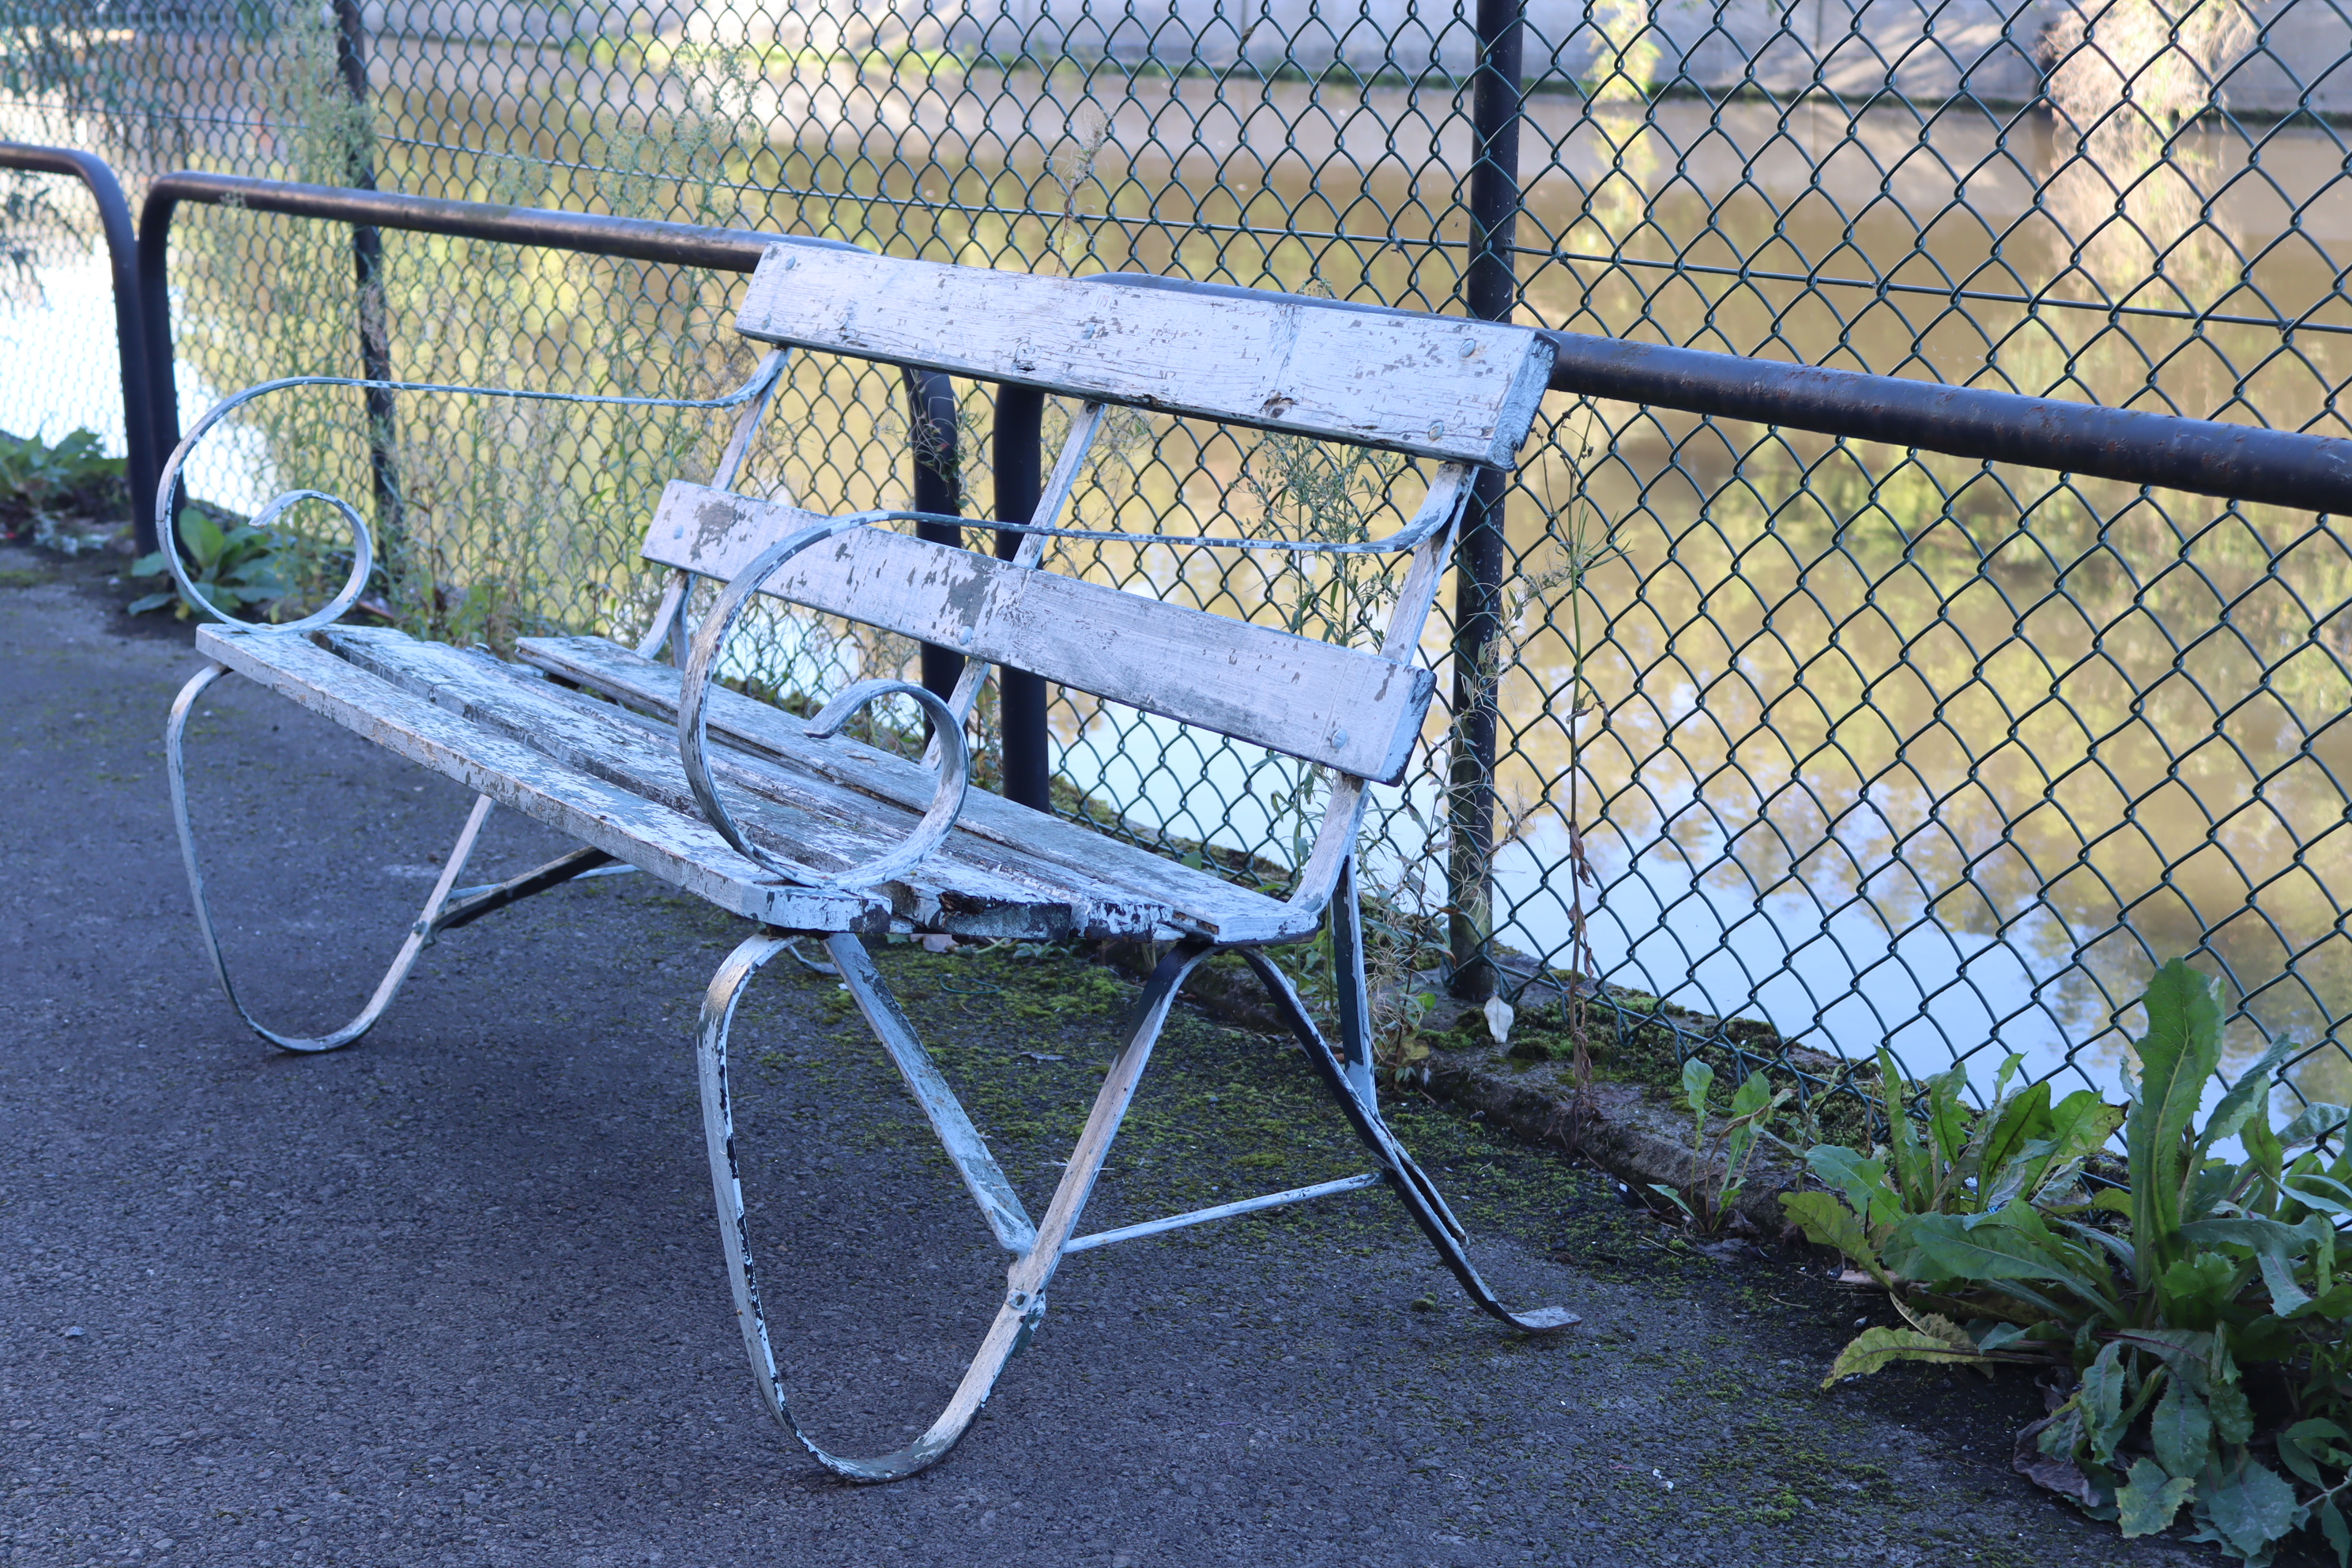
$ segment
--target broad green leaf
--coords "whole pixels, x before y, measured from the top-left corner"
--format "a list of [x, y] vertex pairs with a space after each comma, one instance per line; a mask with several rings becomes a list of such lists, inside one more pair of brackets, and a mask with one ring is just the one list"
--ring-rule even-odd
[[202, 508], [191, 506], [182, 512], [180, 532], [191, 556], [198, 565], [209, 567], [217, 562], [224, 541], [223, 532]]
[[1985, 1365], [1974, 1350], [1956, 1345], [1944, 1339], [1916, 1330], [1876, 1326], [1857, 1336], [1840, 1353], [1822, 1386], [1827, 1389], [1846, 1377], [1871, 1373], [1900, 1359], [1948, 1364]]
[[2156, 1295], [2160, 1312], [2167, 1322], [2196, 1330], [2211, 1330], [2225, 1307], [2235, 1296], [2243, 1275], [2242, 1267], [2224, 1256], [2210, 1252], [2177, 1260], [2157, 1281]]
[[2221, 1008], [2206, 978], [2178, 959], [2159, 969], [2144, 997], [2149, 1027], [2137, 1047], [2140, 1085], [2125, 1123], [2132, 1199], [2133, 1240], [2140, 1261], [2140, 1284], [2145, 1289], [2179, 1254], [2178, 1230], [2185, 1173], [2184, 1140], [2222, 1048]]
[[1708, 1098], [1715, 1076], [1713, 1068], [1703, 1059], [1695, 1057], [1685, 1063], [1682, 1071], [1682, 1081], [1685, 1101], [1696, 1116], [1703, 1119], [1706, 1113]]
[[1873, 1230], [1893, 1225], [1902, 1215], [1901, 1199], [1888, 1183], [1885, 1162], [1864, 1158], [1854, 1151], [1842, 1146], [1818, 1145], [1807, 1152], [1807, 1163], [1823, 1183], [1840, 1189], [1853, 1211]]
[[2158, 1461], [2167, 1472], [2176, 1477], [2193, 1478], [2203, 1472], [2211, 1459], [2212, 1420], [2204, 1404], [2179, 1377], [2168, 1377], [2167, 1385], [2151, 1415], [2150, 1442]]
[[2192, 1479], [2169, 1476], [2154, 1462], [2142, 1458], [2132, 1465], [2126, 1485], [2116, 1494], [2121, 1533], [2126, 1540], [2158, 1533], [2169, 1528], [2181, 1505], [2192, 1495], [2195, 1484]]
[[1958, 1062], [1947, 1071], [1925, 1081], [1929, 1131], [1939, 1166], [1956, 1160], [1965, 1145], [1967, 1125], [1966, 1091], [1968, 1077], [1966, 1062]]
[[2266, 1252], [2258, 1255], [2258, 1266], [2272, 1301], [2273, 1313], [2282, 1318], [2291, 1317], [2313, 1301], [2313, 1296], [2302, 1289], [2294, 1278], [2291, 1265], [2276, 1254]]
[[2313, 1299], [2294, 1279], [2294, 1262], [2311, 1243], [2304, 1228], [2258, 1217], [2204, 1219], [2181, 1226], [2179, 1234], [2184, 1241], [2197, 1247], [2239, 1246], [2253, 1251], [2276, 1313], [2282, 1317], [2291, 1316]]
[[2095, 1226], [2071, 1220], [2061, 1219], [2058, 1223], [2062, 1228], [2083, 1242], [2109, 1255], [2128, 1273], [2136, 1272], [2136, 1255], [2129, 1242]]
[[2061, 1163], [2092, 1152], [2105, 1145], [2126, 1119], [2127, 1107], [2106, 1104], [2094, 1089], [2076, 1090], [2052, 1108], [2050, 1138], [2054, 1146], [2052, 1159]]
[[2183, 1240], [2200, 1247], [2240, 1246], [2257, 1252], [2271, 1251], [2291, 1256], [2298, 1254], [2309, 1244], [2309, 1237], [2300, 1226], [2290, 1226], [2263, 1217], [2214, 1217], [2183, 1224], [2179, 1233]]
[[2335, 1421], [2315, 1418], [2297, 1422], [2278, 1434], [2277, 1447], [2280, 1458], [2298, 1477], [2317, 1489], [2330, 1485], [2318, 1467], [2324, 1463], [2340, 1469], [2352, 1466], [2352, 1453], [2346, 1452], [2344, 1445], [2352, 1444], [2352, 1436]]
[[1769, 1079], [1762, 1072], [1751, 1072], [1739, 1085], [1730, 1100], [1729, 1112], [1734, 1118], [1752, 1116], [1770, 1103], [1772, 1093]]
[[1686, 1220], [1695, 1220], [1696, 1216], [1689, 1203], [1681, 1192], [1666, 1184], [1652, 1183], [1647, 1184], [1649, 1189], [1669, 1200]]
[[[1982, 1212], [1995, 1212], [2036, 1188], [2042, 1173], [2047, 1167], [2055, 1144], [2046, 1139], [2032, 1139], [2010, 1151], [2008, 1158], [1998, 1167], [1980, 1164], [1976, 1206]], [[1982, 1173], [1991, 1171], [1989, 1180]]]
[[2116, 1333], [2113, 1342], [2127, 1348], [2152, 1354], [2189, 1381], [2192, 1390], [2202, 1394], [2208, 1391], [2209, 1373], [2219, 1346], [2212, 1332], [2180, 1329], [2128, 1329]]
[[1915, 1309], [1898, 1293], [1890, 1292], [1892, 1303], [1916, 1331], [1922, 1333], [1970, 1358], [1969, 1363], [1989, 1377], [1992, 1375], [1991, 1363], [1980, 1359], [1980, 1349], [1967, 1330], [1944, 1315]]
[[2310, 1173], [2286, 1179], [2284, 1189], [2309, 1207], [2325, 1212], [2352, 1216], [2352, 1187], [2323, 1174]]
[[2300, 1227], [2311, 1241], [2309, 1255], [2313, 1263], [2315, 1293], [2324, 1295], [2332, 1289], [2335, 1280], [2336, 1243], [2336, 1234], [2333, 1225], [2322, 1215], [2307, 1215], [2304, 1219]]
[[2025, 1151], [2037, 1145], [2045, 1158], [2056, 1147], [2049, 1142], [2053, 1129], [2050, 1109], [2052, 1094], [2050, 1083], [2046, 1079], [2031, 1086], [2003, 1106], [1986, 1136], [1979, 1160], [1978, 1184], [1979, 1194], [1989, 1194], [1996, 1188], [2012, 1180], [2011, 1194], [2021, 1191], [2027, 1176], [2026, 1169], [2011, 1172], [2011, 1162], [2029, 1163], [2034, 1157]]
[[2226, 1376], [2209, 1375], [2205, 1396], [2217, 1437], [2225, 1443], [2242, 1446], [2251, 1440], [2254, 1426], [2252, 1413], [2242, 1389], [2238, 1383], [2235, 1365], [2231, 1363], [2226, 1369]]
[[2279, 1139], [2284, 1148], [2291, 1150], [2315, 1143], [2320, 1139], [2340, 1130], [2352, 1116], [2352, 1108], [2326, 1102], [2309, 1102], [2279, 1132]]
[[2217, 1541], [2236, 1555], [2249, 1559], [2266, 1555], [2266, 1548], [2296, 1528], [2306, 1511], [2298, 1506], [2291, 1484], [2258, 1462], [2248, 1458], [2238, 1470], [2216, 1478], [2199, 1489], [2198, 1516], [2208, 1528], [2199, 1538]]
[[2266, 1099], [2277, 1069], [2295, 1049], [2292, 1041], [2278, 1040], [2234, 1082], [2215, 1105], [2197, 1142], [2194, 1158], [2200, 1161], [2215, 1143], [2237, 1135], [2259, 1110], [2264, 1111], [2263, 1121], [2267, 1131]]
[[2341, 1510], [2332, 1497], [2320, 1504], [2320, 1521], [2324, 1535], [2337, 1558], [2339, 1568], [2352, 1568], [2352, 1526], [2348, 1526]]
[[2192, 1167], [2183, 1189], [2179, 1220], [2183, 1224], [2209, 1218], [2231, 1216], [2240, 1210], [2235, 1199], [2241, 1171], [2227, 1160], [2214, 1159], [2207, 1161], [2200, 1166]]
[[[2103, 1306], [2113, 1307], [2116, 1295], [2114, 1278], [2106, 1265], [2106, 1242], [2113, 1239], [2103, 1237], [2101, 1243], [2087, 1247], [2053, 1230], [2038, 1210], [2027, 1204], [2012, 1205], [1995, 1215], [1969, 1217], [1967, 1222], [1973, 1230], [1990, 1228], [2017, 1232], [2049, 1252], [2066, 1260], [2072, 1269], [2093, 1287], [2095, 1298]], [[2069, 1229], [2078, 1228], [2069, 1221]]]
[[2124, 1411], [2132, 1379], [2116, 1343], [2105, 1345], [2095, 1362], [2083, 1372], [2081, 1401], [2091, 1457], [2102, 1465], [2113, 1463], [2115, 1447], [2124, 1435], [2126, 1424]]
[[2037, 1447], [2044, 1456], [2072, 1458], [2085, 1442], [2085, 1435], [2080, 1391], [2053, 1413], [2049, 1424], [2037, 1439]]
[[1878, 1053], [1881, 1089], [1889, 1122], [1889, 1150], [1897, 1189], [1906, 1209], [1917, 1214], [1931, 1207], [1936, 1178], [1930, 1157], [1904, 1103], [1906, 1082], [1891, 1052], [1882, 1047]]
[[1870, 1243], [1860, 1218], [1833, 1194], [1823, 1192], [1784, 1193], [1780, 1202], [1789, 1218], [1815, 1244], [1832, 1247], [1889, 1288], [1893, 1286]]
[[2269, 1213], [2275, 1210], [2286, 1150], [2272, 1130], [2268, 1114], [2265, 1108], [2252, 1116], [2242, 1130], [2241, 1141], [2247, 1156], [2247, 1163], [2261, 1173], [2263, 1181], [2254, 1199], [2263, 1212]]
[[2012, 1053], [2006, 1057], [1997, 1072], [1993, 1100], [1996, 1106], [2000, 1105], [2007, 1094], [2008, 1084], [2022, 1068], [2026, 1058], [2022, 1053]]
[[1897, 1235], [1937, 1268], [1938, 1277], [1965, 1279], [2017, 1279], [2066, 1281], [2071, 1272], [2063, 1257], [2010, 1228], [1983, 1225], [1969, 1226], [1965, 1216], [1944, 1215], [1908, 1215], [1897, 1226]]
[[2022, 1210], [2024, 1205], [2013, 1205], [1971, 1227], [1966, 1222], [1967, 1216], [1938, 1215], [1908, 1216], [1896, 1226], [1896, 1235], [1932, 1269], [1932, 1277], [1987, 1281], [2000, 1280], [2050, 1281], [2063, 1286], [2085, 1302], [2111, 1314], [2115, 1305], [2082, 1264], [2092, 1259], [2077, 1251], [2071, 1257], [2063, 1246], [2045, 1231], [2039, 1235], [1994, 1222]]
[[2021, 1342], [2032, 1342], [2030, 1329], [2012, 1323], [1998, 1323], [1987, 1331], [1977, 1342], [1979, 1352], [1988, 1353]]

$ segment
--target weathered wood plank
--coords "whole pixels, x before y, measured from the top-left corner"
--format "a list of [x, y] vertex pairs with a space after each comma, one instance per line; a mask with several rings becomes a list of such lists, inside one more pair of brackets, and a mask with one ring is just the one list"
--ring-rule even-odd
[[[1063, 819], [1038, 813], [987, 792], [974, 790], [949, 843], [970, 854], [969, 839], [986, 840], [1029, 868], [1026, 874], [1099, 889], [1094, 897], [1165, 906], [1171, 927], [1231, 941], [1268, 941], [1293, 932], [1298, 918], [1282, 902]], [[845, 740], [812, 742], [793, 717], [751, 699], [722, 689], [712, 693], [707, 714], [712, 734], [896, 807], [910, 820], [930, 799], [932, 775], [901, 758]], [[665, 721], [675, 717], [681, 677], [676, 668], [640, 657], [602, 637], [521, 638], [518, 653], [539, 668]]]
[[[764, 587], [777, 597], [883, 627], [1187, 723], [1384, 784], [1402, 781], [1434, 689], [1426, 668], [877, 529], [865, 527], [816, 545], [790, 560]], [[818, 520], [810, 513], [677, 480], [667, 488], [642, 550], [648, 560], [729, 581], [777, 537]]]
[[[1140, 889], [1100, 872], [1104, 839], [978, 791], [969, 798], [968, 814], [1019, 816], [1048, 837], [1084, 839], [1095, 854], [1045, 855], [998, 836], [958, 830], [906, 879], [878, 887], [900, 919], [926, 930], [1040, 940], [1101, 939], [1204, 929], [1166, 897], [1172, 887], [1243, 915], [1247, 929], [1263, 931], [1283, 906], [1168, 860], [1128, 851], [1160, 874]], [[327, 633], [336, 651], [381, 677], [482, 725], [674, 809], [692, 810], [670, 733], [622, 709], [552, 684], [530, 671], [384, 629]], [[810, 740], [799, 721], [731, 692], [727, 697], [766, 716], [786, 743], [765, 756], [714, 746], [715, 771], [749, 796], [735, 806], [739, 820], [767, 849], [825, 871], [873, 857], [902, 837], [927, 805], [931, 781], [919, 768], [855, 742]], [[860, 791], [848, 779], [893, 763], [903, 786], [885, 792]], [[677, 672], [604, 643], [605, 655], [667, 675], [674, 699]]]
[[[684, 814], [695, 812], [672, 737], [615, 706], [555, 686], [531, 672], [384, 629], [355, 629], [327, 633], [333, 650], [391, 682], [563, 763]], [[900, 919], [926, 929], [1045, 941], [1142, 935], [1167, 923], [1167, 909], [1111, 894], [1091, 880], [1034, 875], [1034, 868], [982, 841], [950, 839], [908, 878], [877, 885]], [[714, 773], [745, 795], [730, 805], [742, 827], [765, 848], [787, 860], [829, 874], [874, 858], [903, 838], [919, 814], [808, 773], [791, 772], [726, 748], [713, 748]]]
[[889, 929], [891, 907], [877, 895], [811, 891], [777, 886], [705, 825], [469, 722], [337, 658], [299, 637], [208, 625], [198, 629], [195, 651], [393, 751], [732, 912], [791, 930], [877, 933]]
[[1366, 313], [1288, 299], [1206, 297], [1093, 279], [1033, 276], [858, 253], [776, 248], [759, 265], [738, 320], [739, 330], [755, 339], [1044, 388], [1051, 392], [1451, 459], [1510, 468], [1532, 421], [1554, 358], [1551, 345], [1527, 329], [1461, 319]]

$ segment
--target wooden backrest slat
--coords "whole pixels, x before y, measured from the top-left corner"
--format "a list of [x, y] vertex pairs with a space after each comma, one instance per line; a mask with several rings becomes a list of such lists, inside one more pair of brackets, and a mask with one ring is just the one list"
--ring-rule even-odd
[[[1038, 675], [1104, 698], [1379, 782], [1401, 781], [1430, 701], [1434, 679], [1417, 667], [876, 528], [856, 529], [813, 547], [786, 563], [765, 587], [774, 596]], [[677, 480], [666, 492], [643, 551], [647, 560], [730, 581], [773, 540], [819, 520], [814, 514]]]
[[1549, 374], [1554, 351], [1527, 329], [1465, 319], [1359, 311], [1290, 296], [1200, 295], [1087, 279], [1030, 276], [845, 251], [776, 247], [759, 265], [738, 320], [739, 331], [755, 339], [1223, 422], [1412, 453], [1437, 459], [1509, 467], [1530, 426]]

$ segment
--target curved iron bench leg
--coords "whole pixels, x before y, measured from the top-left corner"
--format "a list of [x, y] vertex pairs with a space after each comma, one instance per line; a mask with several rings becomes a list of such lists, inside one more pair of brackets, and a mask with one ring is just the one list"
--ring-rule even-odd
[[793, 940], [786, 933], [762, 931], [740, 943], [715, 973], [704, 1000], [698, 1033], [698, 1078], [717, 1217], [745, 1348], [762, 1404], [820, 1465], [854, 1482], [886, 1482], [914, 1475], [944, 1458], [977, 1417], [1008, 1362], [1026, 1345], [1045, 1312], [1046, 1289], [1091, 1192], [1182, 980], [1212, 950], [1206, 942], [1185, 942], [1168, 954], [1148, 984], [1125, 1044], [1115, 1058], [1032, 1246], [1010, 1266], [1004, 1300], [955, 1392], [932, 1425], [908, 1447], [872, 1459], [834, 1455], [810, 1437], [793, 1415], [768, 1331], [749, 1240], [735, 1147], [728, 1069], [728, 1044], [735, 1009], [749, 981]]
[[1242, 948], [1241, 954], [1265, 985], [1317, 1071], [1363, 1142], [1386, 1166], [1391, 1186], [1471, 1299], [1489, 1314], [1528, 1331], [1549, 1331], [1565, 1329], [1581, 1321], [1577, 1314], [1555, 1306], [1516, 1310], [1501, 1303], [1468, 1258], [1464, 1247], [1468, 1237], [1434, 1184], [1385, 1124], [1373, 1097], [1360, 1091], [1303, 1007], [1286, 976], [1258, 950]]
[[283, 1035], [261, 1024], [244, 1005], [231, 981], [213, 921], [191, 824], [185, 783], [184, 731], [195, 700], [228, 669], [214, 664], [189, 679], [173, 702], [166, 730], [166, 764], [173, 815], [201, 939], [225, 994], [246, 1024], [258, 1036], [285, 1050], [310, 1053], [336, 1049], [359, 1038], [373, 1026], [393, 1001], [432, 934], [434, 924], [473, 847], [492, 805], [488, 796], [478, 797], [420, 915], [364, 1008], [350, 1023], [329, 1034], [310, 1037]]

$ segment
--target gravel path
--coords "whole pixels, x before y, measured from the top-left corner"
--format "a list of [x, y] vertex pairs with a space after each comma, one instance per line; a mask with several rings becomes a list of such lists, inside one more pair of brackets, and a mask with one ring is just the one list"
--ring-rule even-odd
[[[1971, 1563], [2036, 1565], [2216, 1562], [2199, 1547], [2117, 1541], [2009, 1473], [2006, 1434], [2039, 1406], [2033, 1389], [1906, 1372], [1819, 1394], [1826, 1357], [1872, 1306], [1791, 1257], [1696, 1257], [1623, 1205], [1612, 1184], [1431, 1107], [1401, 1107], [1400, 1123], [1455, 1185], [1490, 1273], [1516, 1300], [1573, 1305], [1587, 1328], [1549, 1342], [1520, 1337], [1469, 1310], [1384, 1194], [1075, 1258], [1059, 1275], [1047, 1323], [961, 1450], [917, 1480], [873, 1489], [835, 1483], [763, 1421], [741, 1362], [703, 1184], [687, 1027], [709, 972], [740, 931], [639, 877], [565, 889], [447, 937], [372, 1037], [328, 1058], [278, 1056], [240, 1030], [197, 952], [165, 809], [158, 734], [172, 689], [194, 667], [184, 638], [115, 617], [100, 568], [0, 551], [0, 1562], [36, 1563], [459, 1565], [1006, 1564]], [[739, 1028], [751, 1183], [796, 1394], [820, 1436], [854, 1452], [898, 1445], [951, 1386], [1001, 1288], [1003, 1260], [826, 979], [771, 970]], [[467, 807], [464, 795], [251, 689], [227, 687], [195, 725], [196, 805], [240, 976], [266, 1019], [317, 1028], [355, 1011]], [[885, 964], [1034, 1204], [1131, 986], [1073, 956], [945, 955], [891, 948]], [[1358, 1168], [1279, 1042], [1182, 1016], [1104, 1185], [1096, 1224]], [[530, 864], [552, 844], [509, 817], [486, 850], [492, 868]]]

